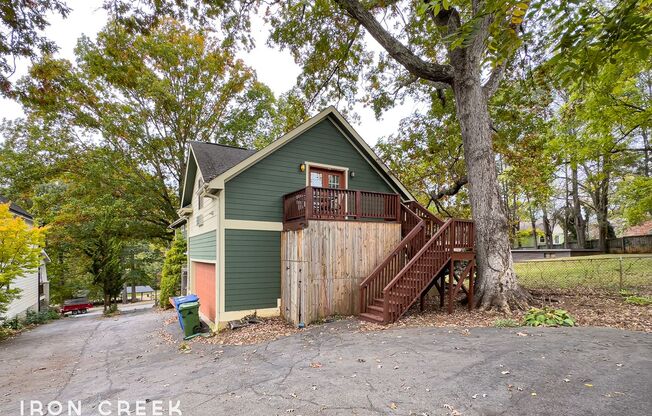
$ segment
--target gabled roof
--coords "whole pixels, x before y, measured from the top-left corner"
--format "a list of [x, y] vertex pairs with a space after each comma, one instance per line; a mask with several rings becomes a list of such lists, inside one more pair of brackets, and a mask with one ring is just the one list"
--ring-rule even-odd
[[[154, 290], [151, 286], [147, 285], [139, 285], [135, 286], [135, 293], [147, 293], [154, 292]], [[126, 290], [127, 294], [131, 294], [132, 292], [132, 287], [127, 285]]]
[[256, 151], [242, 148], [212, 143], [194, 141], [190, 141], [188, 156], [186, 162], [186, 170], [184, 174], [184, 181], [182, 186], [181, 207], [187, 206], [190, 200], [196, 174], [200, 174], [205, 183], [209, 183], [213, 179], [233, 166], [255, 153]]
[[190, 147], [193, 152], [198, 167], [205, 182], [209, 182], [216, 177], [250, 156], [257, 151], [251, 150], [219, 144], [194, 141], [190, 141]]
[[407, 199], [414, 200], [413, 196], [391, 172], [384, 163], [354, 129], [332, 105], [316, 115], [262, 149], [257, 151], [217, 144], [194, 141], [190, 142], [190, 146], [181, 198], [181, 207], [187, 206], [190, 202], [191, 194], [195, 176], [198, 172], [211, 189], [223, 189], [224, 183], [242, 172], [291, 141], [323, 120], [328, 119], [337, 127], [358, 151], [392, 187], [401, 193]]
[[635, 226], [631, 226], [624, 231], [624, 236], [626, 237], [635, 236], [639, 236], [652, 235], [652, 220], [649, 220]]
[[11, 202], [6, 198], [2, 196], [0, 196], [0, 204], [3, 204], [10, 203], [10, 205], [9, 210], [16, 215], [32, 220], [33, 219], [32, 215], [28, 213], [28, 212], [18, 205], [12, 202]]
[[349, 138], [352, 143], [369, 163], [376, 168], [383, 177], [406, 198], [414, 200], [414, 198], [401, 182], [394, 176], [385, 164], [355, 130], [333, 106], [329, 106], [313, 117], [259, 151], [251, 155], [218, 175], [210, 181], [209, 188], [218, 189], [222, 189], [225, 182], [236, 176], [256, 163], [302, 134], [325, 119], [330, 119], [345, 136]]

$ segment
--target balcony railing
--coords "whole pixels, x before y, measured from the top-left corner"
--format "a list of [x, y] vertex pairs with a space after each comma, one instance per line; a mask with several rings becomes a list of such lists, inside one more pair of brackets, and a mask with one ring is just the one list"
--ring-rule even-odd
[[314, 187], [310, 186], [288, 194], [283, 197], [284, 209], [284, 222], [307, 220], [359, 220], [368, 219], [373, 220], [400, 221], [400, 199], [398, 194], [381, 193], [367, 191]]

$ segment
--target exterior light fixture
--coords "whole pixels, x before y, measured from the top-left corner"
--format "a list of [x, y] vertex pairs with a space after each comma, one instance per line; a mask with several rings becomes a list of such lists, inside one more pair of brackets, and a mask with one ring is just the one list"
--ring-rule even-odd
[[305, 172], [306, 168], [306, 165], [302, 163], [303, 164], [300, 164], [299, 168], [301, 172]]
[[353, 177], [351, 178], [355, 177], [355, 171], [351, 171], [350, 173], [350, 177]]

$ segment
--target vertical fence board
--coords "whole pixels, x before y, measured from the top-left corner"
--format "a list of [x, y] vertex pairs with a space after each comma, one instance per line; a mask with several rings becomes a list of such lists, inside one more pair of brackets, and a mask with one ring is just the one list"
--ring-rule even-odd
[[392, 222], [318, 221], [310, 221], [305, 229], [284, 231], [281, 238], [282, 278], [281, 310], [285, 319], [295, 324], [302, 322], [306, 324], [334, 315], [347, 315], [359, 313], [359, 285], [397, 244], [401, 238], [401, 224]]

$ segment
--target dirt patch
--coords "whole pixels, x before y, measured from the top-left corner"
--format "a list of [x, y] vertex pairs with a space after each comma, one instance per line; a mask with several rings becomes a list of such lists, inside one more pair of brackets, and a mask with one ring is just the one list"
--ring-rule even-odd
[[[567, 310], [571, 316], [575, 319], [578, 326], [586, 326], [607, 327], [647, 332], [652, 332], [652, 306], [638, 306], [625, 303], [621, 296], [601, 296], [589, 295], [570, 296], [566, 295], [535, 293], [537, 299], [531, 306], [548, 306]], [[360, 331], [373, 331], [404, 327], [450, 327], [455, 328], [494, 327], [497, 319], [511, 319], [519, 323], [523, 321], [525, 311], [516, 311], [510, 315], [503, 314], [491, 311], [486, 312], [470, 311], [464, 306], [457, 303], [452, 314], [448, 314], [445, 308], [440, 309], [437, 300], [433, 298], [427, 301], [425, 311], [420, 313], [417, 307], [413, 307], [398, 322], [388, 325], [382, 325], [365, 322], [360, 323]]]
[[[469, 311], [467, 307], [458, 303], [455, 306], [452, 314], [448, 314], [446, 307], [440, 309], [438, 303], [434, 299], [426, 300], [425, 310], [421, 313], [418, 307], [411, 308], [403, 317], [393, 324], [383, 325], [363, 321], [360, 325], [360, 331], [374, 331], [394, 328], [413, 327], [437, 327], [460, 328], [485, 327], [492, 327], [497, 319], [505, 319], [507, 316], [498, 312], [488, 311], [484, 312], [480, 312], [476, 310]], [[520, 321], [523, 314], [514, 314], [508, 318]]]
[[[195, 343], [226, 345], [249, 345], [272, 341], [287, 336], [300, 332], [301, 330], [289, 324], [279, 317], [272, 318], [261, 318], [259, 323], [236, 329], [223, 329], [206, 337], [202, 336], [194, 338], [188, 342]], [[166, 316], [157, 332], [160, 338], [167, 344], [177, 344], [183, 340], [176, 313], [173, 310], [164, 312], [170, 316]]]
[[556, 295], [551, 297], [553, 301], [547, 301], [543, 303], [553, 307], [567, 310], [571, 316], [575, 318], [578, 326], [597, 326], [648, 332], [652, 332], [652, 306], [643, 306], [631, 305], [624, 302], [622, 296], [572, 296]]
[[264, 318], [259, 320], [262, 322], [237, 329], [223, 329], [211, 336], [206, 338], [201, 337], [195, 338], [195, 342], [224, 345], [246, 345], [257, 344], [272, 341], [283, 337], [290, 336], [302, 330], [297, 328], [278, 317], [272, 318]]

